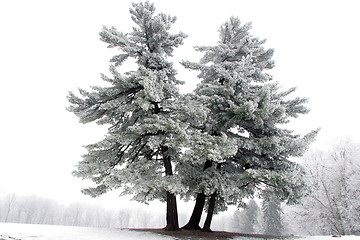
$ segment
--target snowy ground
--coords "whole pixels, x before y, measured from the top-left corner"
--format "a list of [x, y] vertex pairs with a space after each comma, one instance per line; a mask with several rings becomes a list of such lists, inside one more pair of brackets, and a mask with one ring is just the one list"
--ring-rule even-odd
[[96, 228], [76, 227], [45, 225], [22, 224], [4, 223], [0, 223], [0, 240], [106, 240], [135, 240], [139, 239], [160, 240], [169, 240], [174, 238], [169, 237], [165, 237], [154, 233], [144, 232], [136, 232], [128, 230], [114, 229]]
[[[154, 233], [146, 232], [137, 232], [128, 230], [114, 229], [91, 228], [79, 227], [58, 226], [44, 225], [21, 224], [5, 223], [0, 223], [0, 240], [106, 240], [135, 240], [139, 239], [154, 240], [173, 240], [176, 238], [162, 236]], [[328, 236], [322, 236], [320, 237], [314, 237], [294, 238], [298, 240], [360, 240], [360, 237], [350, 236], [335, 238]], [[256, 239], [252, 238], [239, 237], [233, 239], [241, 240]]]

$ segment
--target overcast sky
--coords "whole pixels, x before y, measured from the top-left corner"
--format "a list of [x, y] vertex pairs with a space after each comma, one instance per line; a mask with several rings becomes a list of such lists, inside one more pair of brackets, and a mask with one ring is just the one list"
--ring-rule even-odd
[[[66, 202], [89, 199], [79, 193], [86, 183], [72, 177], [71, 172], [85, 151], [82, 146], [101, 140], [107, 130], [94, 124], [82, 125], [74, 115], [66, 111], [68, 104], [66, 97], [68, 91], [76, 91], [78, 87], [87, 88], [91, 85], [103, 85], [99, 74], [108, 72], [109, 60], [115, 52], [106, 48], [106, 44], [100, 42], [98, 33], [103, 25], [113, 26], [124, 32], [130, 31], [133, 24], [128, 10], [132, 1], [126, 0], [77, 1], [71, 0], [47, 1], [9, 1], [0, 2], [0, 77], [1, 81], [0, 154], [0, 195], [12, 192], [20, 194], [36, 194]], [[322, 128], [314, 147], [326, 147], [342, 136], [349, 136], [356, 141], [360, 141], [359, 108], [360, 96], [359, 92], [360, 24], [359, 4], [357, 0], [321, 1], [224, 0], [220, 1], [196, 0], [154, 0], [157, 10], [178, 17], [173, 31], [182, 31], [189, 35], [184, 45], [174, 52], [174, 62], [182, 59], [195, 60], [199, 57], [191, 48], [195, 45], [216, 45], [219, 26], [232, 16], [237, 16], [244, 22], [253, 22], [253, 36], [267, 39], [266, 47], [274, 48], [276, 66], [272, 73], [277, 81], [285, 87], [299, 87], [294, 96], [308, 97], [311, 113], [292, 122], [291, 127], [301, 134], [317, 128]], [[198, 82], [194, 76], [177, 64], [178, 78], [187, 82], [181, 92], [191, 91]]]

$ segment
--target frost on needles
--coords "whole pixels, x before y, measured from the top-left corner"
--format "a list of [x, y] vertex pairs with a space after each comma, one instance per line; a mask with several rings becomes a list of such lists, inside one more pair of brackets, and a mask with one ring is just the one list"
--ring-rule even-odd
[[[107, 87], [93, 87], [91, 92], [80, 89], [80, 97], [70, 92], [68, 98], [70, 105], [67, 109], [77, 115], [82, 123], [95, 122], [108, 126], [107, 136], [98, 142], [87, 146], [87, 152], [77, 166], [73, 174], [77, 177], [93, 180], [94, 186], [83, 189], [83, 193], [95, 197], [115, 189], [120, 189], [123, 194], [131, 194], [135, 200], [145, 203], [154, 199], [158, 199], [167, 203], [167, 230], [179, 230], [177, 211], [176, 196], [186, 199], [196, 199], [193, 215], [185, 228], [198, 229], [201, 215], [206, 199], [209, 198], [208, 216], [205, 223], [204, 229], [209, 231], [213, 212], [225, 209], [228, 204], [242, 204], [242, 198], [253, 196], [266, 186], [276, 189], [281, 199], [294, 203], [301, 195], [303, 187], [301, 167], [289, 160], [290, 157], [301, 156], [316, 134], [316, 130], [301, 138], [283, 125], [290, 119], [309, 112], [305, 105], [306, 99], [301, 98], [289, 99], [288, 95], [296, 89], [281, 92], [268, 71], [275, 66], [272, 60], [273, 50], [263, 48], [264, 41], [249, 35], [250, 24], [242, 25], [238, 18], [232, 18], [220, 27], [220, 39], [217, 46], [203, 47], [196, 47], [196, 50], [205, 53], [199, 64], [186, 61], [182, 63], [186, 68], [198, 71], [201, 82], [192, 94], [180, 95], [177, 87], [184, 82], [177, 79], [173, 63], [168, 61], [167, 57], [172, 56], [173, 50], [183, 44], [186, 35], [182, 32], [175, 34], [169, 32], [176, 18], [163, 14], [156, 14], [153, 3], [133, 3], [130, 12], [134, 24], [133, 31], [129, 33], [123, 33], [115, 28], [104, 27], [100, 33], [101, 39], [110, 48], [117, 48], [121, 53], [111, 58], [110, 76], [102, 75], [102, 79], [111, 85]], [[134, 59], [138, 68], [124, 73], [119, 72], [122, 65], [129, 58]]]

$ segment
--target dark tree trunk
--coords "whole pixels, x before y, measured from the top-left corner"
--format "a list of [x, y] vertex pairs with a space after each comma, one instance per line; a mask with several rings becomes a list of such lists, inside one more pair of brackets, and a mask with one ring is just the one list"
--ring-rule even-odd
[[[203, 193], [198, 193], [196, 198], [196, 202], [191, 216], [190, 219], [186, 225], [182, 227], [182, 229], [191, 230], [201, 230], [200, 223], [201, 218], [203, 210], [205, 203], [206, 197], [204, 193], [202, 192]], [[212, 166], [212, 162], [210, 161], [206, 161], [204, 167], [204, 171]]]
[[[211, 224], [214, 211], [216, 202], [217, 193], [216, 189], [213, 194], [211, 196], [209, 202], [209, 204], [207, 216], [204, 224], [203, 231], [210, 232], [211, 232]], [[218, 163], [216, 167], [217, 170], [220, 170], [221, 168], [221, 163]]]
[[165, 228], [163, 229], [171, 231], [178, 230], [179, 230], [178, 217], [176, 200], [176, 196], [172, 193], [168, 192], [166, 192], [167, 196], [167, 209], [166, 220], [167, 224]]
[[[168, 191], [166, 192], [167, 208], [166, 219], [167, 223], [166, 227], [163, 229], [168, 230], [179, 230], [178, 217], [177, 207], [176, 198], [175, 194], [172, 193]], [[162, 146], [161, 148], [163, 155], [163, 159], [165, 170], [166, 177], [167, 176], [173, 175], [170, 156], [167, 156], [167, 152], [168, 148], [167, 146]]]
[[203, 231], [210, 232], [211, 232], [211, 224], [214, 211], [215, 207], [217, 192], [216, 190], [211, 196], [210, 199], [208, 211], [206, 219], [204, 224]]
[[198, 193], [197, 196], [195, 206], [194, 208], [190, 219], [186, 225], [182, 227], [182, 229], [191, 230], [201, 230], [201, 228], [199, 225], [205, 202], [206, 197], [204, 193]]

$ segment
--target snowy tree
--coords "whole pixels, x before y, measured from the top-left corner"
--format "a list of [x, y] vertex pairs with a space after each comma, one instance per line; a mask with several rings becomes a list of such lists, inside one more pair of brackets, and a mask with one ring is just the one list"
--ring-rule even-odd
[[[114, 189], [121, 189], [123, 194], [134, 194], [134, 200], [145, 202], [155, 199], [159, 199], [167, 202], [167, 224], [166, 229], [178, 229], [178, 221], [176, 201], [176, 195], [186, 190], [182, 185], [174, 171], [172, 166], [181, 154], [182, 145], [186, 139], [185, 124], [178, 117], [181, 105], [177, 102], [179, 95], [177, 85], [183, 83], [175, 78], [176, 72], [171, 63], [166, 60], [166, 56], [171, 56], [174, 49], [183, 43], [185, 33], [172, 34], [168, 32], [177, 18], [162, 14], [155, 15], [155, 6], [146, 1], [145, 3], [133, 3], [133, 7], [130, 11], [132, 19], [136, 25], [130, 33], [125, 34], [114, 28], [103, 27], [100, 33], [101, 40], [108, 44], [108, 48], [117, 48], [122, 52], [112, 58], [110, 69], [112, 77], [102, 75], [102, 79], [111, 85], [107, 87], [93, 87], [91, 92], [80, 89], [81, 98], [70, 92], [68, 98], [71, 105], [68, 109], [79, 117], [82, 124], [95, 121], [101, 125], [109, 125], [108, 132], [104, 139], [96, 143], [87, 146], [88, 153], [83, 156], [83, 160], [79, 163], [74, 175], [81, 178], [93, 180], [95, 187], [84, 188], [83, 193], [95, 197]], [[138, 66], [137, 70], [123, 73], [119, 73], [118, 69], [127, 58], [134, 58]]]
[[238, 210], [235, 211], [232, 220], [233, 229], [238, 232], [245, 233], [253, 233], [255, 232], [255, 228], [258, 223], [258, 216], [259, 208], [255, 200], [251, 199], [248, 204], [246, 204], [244, 208], [241, 212]]
[[[203, 141], [192, 144], [191, 149], [193, 158], [201, 159], [188, 174], [196, 177], [198, 184], [196, 188], [191, 188], [196, 201], [192, 216], [184, 228], [191, 229], [198, 229], [202, 211], [206, 197], [210, 195], [208, 216], [204, 226], [204, 230], [210, 230], [211, 219], [214, 212], [216, 199], [221, 199], [225, 204], [239, 204], [244, 197], [253, 195], [256, 189], [264, 185], [270, 185], [278, 189], [282, 199], [292, 203], [301, 195], [303, 183], [301, 176], [303, 172], [300, 166], [290, 161], [291, 157], [301, 156], [318, 131], [313, 131], [302, 137], [287, 129], [285, 125], [293, 118], [297, 118], [301, 114], [305, 114], [309, 111], [304, 105], [308, 100], [304, 98], [296, 98], [290, 99], [289, 95], [294, 92], [295, 88], [281, 92], [278, 83], [274, 81], [268, 71], [274, 67], [274, 63], [271, 59], [274, 51], [264, 47], [265, 40], [261, 40], [250, 35], [251, 23], [242, 25], [238, 18], [233, 17], [221, 26], [219, 45], [206, 47], [195, 47], [197, 51], [204, 52], [203, 58], [197, 63], [186, 61], [182, 63], [188, 69], [200, 71], [198, 76], [201, 80], [194, 93], [196, 101], [202, 103], [208, 110], [206, 122], [201, 126], [197, 126], [198, 134], [204, 134], [210, 141], [206, 141], [206, 148]], [[223, 140], [211, 141], [220, 138]]]
[[270, 188], [267, 188], [262, 191], [263, 198], [262, 205], [263, 216], [264, 226], [264, 231], [266, 234], [277, 235], [281, 235], [283, 230], [282, 217], [281, 201], [280, 200], [277, 196], [276, 191]]
[[360, 194], [360, 150], [359, 145], [347, 140], [336, 145], [332, 151], [326, 152], [317, 152], [309, 154], [304, 161], [306, 168], [307, 184], [310, 186], [311, 192], [303, 201], [302, 205], [288, 211], [290, 212], [287, 217], [291, 222], [298, 222], [300, 226], [304, 226], [305, 230], [311, 235], [322, 234], [334, 234], [338, 235], [355, 234], [360, 235], [360, 202], [358, 197]]
[[0, 203], [0, 221], [7, 222], [10, 220], [11, 215], [14, 210], [14, 209], [16, 206], [17, 199], [15, 194], [11, 194], [4, 197]]

